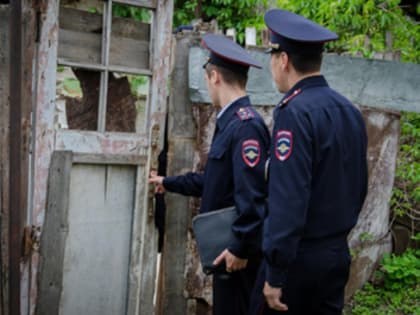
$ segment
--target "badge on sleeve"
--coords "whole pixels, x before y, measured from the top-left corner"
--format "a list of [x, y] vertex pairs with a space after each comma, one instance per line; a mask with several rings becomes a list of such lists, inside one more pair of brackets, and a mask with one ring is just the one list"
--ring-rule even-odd
[[259, 163], [260, 159], [260, 145], [258, 141], [257, 140], [249, 139], [250, 140], [245, 140], [242, 144], [242, 157], [246, 165], [250, 167], [254, 167], [255, 166]]
[[280, 130], [276, 132], [275, 143], [274, 142], [275, 148], [275, 154], [277, 158], [281, 161], [284, 161], [288, 159], [292, 152], [293, 142], [293, 135], [291, 131], [285, 130]]

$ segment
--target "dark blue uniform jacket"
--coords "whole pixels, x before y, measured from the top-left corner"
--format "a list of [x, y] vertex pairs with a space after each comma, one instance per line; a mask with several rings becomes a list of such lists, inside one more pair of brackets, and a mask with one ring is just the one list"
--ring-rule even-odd
[[285, 96], [274, 112], [274, 125], [270, 157], [268, 215], [266, 220], [263, 243], [264, 256], [268, 264], [266, 279], [272, 286], [283, 287], [288, 268], [295, 258], [298, 248], [306, 242], [321, 242], [328, 239], [345, 239], [356, 222], [367, 192], [367, 139], [365, 126], [361, 113], [345, 98], [330, 88], [323, 76], [313, 76], [298, 82]]
[[168, 191], [175, 192], [185, 195], [202, 197], [201, 208], [202, 213], [235, 205], [239, 214], [238, 218], [232, 227], [233, 231], [237, 238], [235, 243], [228, 248], [236, 257], [245, 258], [260, 248], [262, 226], [265, 215], [266, 186], [264, 176], [264, 170], [269, 148], [269, 133], [263, 120], [260, 116], [250, 105], [248, 96], [240, 98], [230, 105], [217, 121], [215, 134], [210, 149], [204, 174], [190, 172], [181, 176], [170, 176], [165, 178], [163, 184]]

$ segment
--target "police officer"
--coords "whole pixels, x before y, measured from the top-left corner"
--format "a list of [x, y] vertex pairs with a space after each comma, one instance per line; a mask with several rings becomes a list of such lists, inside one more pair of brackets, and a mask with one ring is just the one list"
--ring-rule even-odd
[[245, 91], [249, 67], [261, 68], [260, 64], [255, 60], [241, 47], [222, 35], [209, 34], [203, 37], [202, 45], [210, 51], [210, 55], [204, 67], [208, 90], [214, 106], [220, 110], [217, 116], [216, 128], [204, 173], [189, 173], [179, 176], [160, 177], [151, 171], [149, 182], [157, 184], [158, 190], [174, 192], [190, 196], [202, 197], [200, 213], [216, 210], [235, 205], [239, 216], [231, 228], [237, 239], [215, 259], [214, 264], [221, 266], [213, 275], [213, 314], [220, 315], [247, 314], [251, 294], [261, 257], [261, 234], [265, 211], [266, 186], [264, 176], [265, 163], [269, 146], [270, 135], [260, 115], [251, 107], [250, 100]]
[[278, 89], [286, 94], [275, 109], [269, 169], [268, 216], [265, 222], [263, 244], [264, 258], [254, 293], [252, 314], [282, 314], [317, 315], [342, 314], [344, 289], [348, 279], [350, 260], [347, 238], [349, 232], [355, 225], [367, 192], [367, 139], [364, 121], [360, 112], [350, 101], [329, 87], [325, 79], [320, 73], [323, 43], [337, 39], [337, 35], [323, 27], [301, 16], [282, 10], [274, 9], [266, 13], [265, 22], [271, 32], [271, 69], [273, 79]]

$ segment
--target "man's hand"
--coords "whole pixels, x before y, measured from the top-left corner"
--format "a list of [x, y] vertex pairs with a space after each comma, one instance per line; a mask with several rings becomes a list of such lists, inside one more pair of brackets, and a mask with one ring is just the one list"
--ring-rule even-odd
[[280, 311], [287, 311], [288, 309], [287, 305], [283, 304], [280, 300], [280, 299], [282, 295], [282, 289], [280, 288], [271, 287], [268, 282], [265, 282], [264, 288], [263, 291], [266, 301], [270, 308]]
[[213, 261], [213, 265], [218, 265], [223, 262], [224, 259], [226, 266], [226, 271], [228, 272], [237, 271], [245, 268], [247, 265], [248, 260], [239, 258], [233, 255], [230, 251], [226, 249]]
[[154, 184], [156, 185], [155, 189], [155, 193], [163, 193], [166, 191], [163, 185], [163, 181], [164, 177], [162, 176], [158, 176], [156, 171], [151, 171], [149, 177], [149, 181], [148, 179], [149, 184]]

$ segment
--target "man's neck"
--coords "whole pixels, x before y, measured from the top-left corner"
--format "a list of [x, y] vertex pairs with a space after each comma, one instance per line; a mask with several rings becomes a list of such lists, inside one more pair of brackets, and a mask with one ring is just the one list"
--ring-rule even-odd
[[321, 74], [320, 71], [315, 71], [317, 72], [314, 72], [302, 74], [295, 72], [289, 77], [288, 84], [288, 90], [289, 90], [299, 82], [304, 79], [309, 77], [322, 75]]
[[246, 91], [241, 89], [236, 88], [226, 87], [223, 91], [222, 95], [220, 95], [220, 105], [221, 105], [220, 109], [222, 109], [227, 106], [229, 105], [239, 98], [246, 96]]

